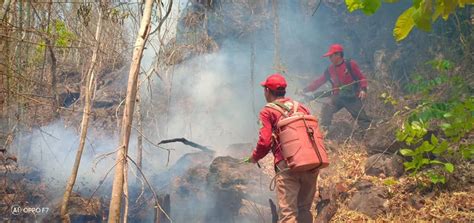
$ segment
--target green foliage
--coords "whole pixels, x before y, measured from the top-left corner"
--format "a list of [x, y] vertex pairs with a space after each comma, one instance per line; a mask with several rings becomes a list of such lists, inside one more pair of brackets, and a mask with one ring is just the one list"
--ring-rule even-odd
[[356, 10], [360, 10], [367, 15], [371, 15], [375, 13], [381, 5], [381, 1], [379, 0], [345, 0], [345, 2], [349, 11], [352, 12]]
[[[435, 184], [447, 182], [445, 177], [453, 173], [456, 169], [454, 164], [456, 160], [452, 157], [460, 157], [464, 159], [470, 160], [474, 158], [474, 144], [467, 140], [469, 133], [472, 132], [474, 124], [474, 96], [470, 95], [467, 87], [465, 81], [460, 81], [461, 77], [454, 75], [447, 75], [446, 72], [452, 71], [453, 63], [445, 60], [427, 62], [436, 70], [441, 74], [431, 79], [419, 75], [414, 78], [413, 84], [408, 87], [409, 91], [414, 95], [413, 99], [419, 104], [414, 108], [407, 108], [410, 112], [405, 117], [404, 123], [396, 134], [396, 140], [403, 142], [411, 148], [401, 148], [400, 153], [404, 156], [409, 157], [410, 161], [404, 163], [405, 171], [411, 171], [414, 176], [418, 175], [419, 171], [423, 169], [435, 166], [439, 166], [440, 168], [431, 169], [424, 174]], [[443, 94], [434, 95], [435, 92], [442, 92]]]
[[60, 20], [55, 20], [54, 22], [55, 30], [55, 34], [56, 40], [54, 45], [57, 47], [68, 47], [72, 41], [76, 39], [76, 38], [75, 34], [68, 30], [64, 22]]
[[[397, 42], [406, 38], [414, 27], [415, 27], [429, 33], [432, 29], [432, 25], [440, 16], [445, 20], [447, 20], [451, 14], [454, 14], [456, 9], [465, 7], [465, 5], [474, 5], [474, 0], [414, 0], [412, 6], [405, 10], [398, 18], [393, 31], [393, 35]], [[348, 11], [352, 12], [359, 9], [367, 15], [371, 15], [377, 11], [382, 4], [382, 0], [345, 0]], [[386, 0], [383, 2], [392, 3], [399, 2], [396, 0]]]
[[380, 99], [382, 99], [384, 103], [385, 104], [391, 103], [389, 104], [393, 105], [397, 105], [398, 103], [398, 101], [393, 98], [389, 93], [385, 92], [380, 95]]
[[35, 51], [33, 57], [33, 63], [40, 63], [43, 59], [45, 48], [46, 50], [46, 45], [44, 40], [41, 40], [37, 46], [36, 45]]
[[392, 177], [388, 177], [390, 178], [385, 179], [383, 182], [384, 185], [388, 186], [392, 186], [397, 185], [398, 182]]
[[394, 35], [397, 35], [398, 37], [397, 41], [406, 38], [411, 31], [415, 25], [414, 19], [413, 16], [415, 12], [414, 8], [410, 6], [410, 8], [403, 12], [399, 17], [396, 22], [395, 26], [393, 30]]
[[[45, 33], [51, 41], [53, 46], [61, 48], [68, 47], [72, 44], [73, 41], [77, 39], [77, 36], [67, 28], [66, 24], [62, 21], [57, 19], [52, 21], [52, 25], [51, 23], [46, 30], [44, 30]], [[43, 60], [44, 52], [46, 49], [46, 44], [44, 40], [41, 40], [37, 46], [36, 46], [34, 55], [33, 59], [34, 63], [38, 63]]]
[[471, 97], [452, 106], [452, 109], [451, 109], [443, 115], [443, 121], [440, 126], [446, 136], [452, 139], [453, 142], [458, 142], [465, 136], [473, 129], [474, 117], [473, 119], [474, 109], [474, 97]]

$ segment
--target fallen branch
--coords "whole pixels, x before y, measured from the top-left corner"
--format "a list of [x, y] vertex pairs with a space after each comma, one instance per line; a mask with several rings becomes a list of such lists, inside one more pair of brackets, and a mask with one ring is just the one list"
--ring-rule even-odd
[[184, 144], [201, 150], [205, 152], [209, 152], [212, 153], [216, 152], [206, 147], [196, 143], [188, 140], [184, 138], [175, 138], [173, 139], [163, 140], [158, 143], [157, 145], [165, 144], [170, 143], [176, 142], [180, 142]]

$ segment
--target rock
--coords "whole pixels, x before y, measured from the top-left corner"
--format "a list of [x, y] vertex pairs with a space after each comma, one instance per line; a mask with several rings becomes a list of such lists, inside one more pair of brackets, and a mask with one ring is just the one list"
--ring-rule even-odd
[[366, 141], [366, 148], [369, 155], [380, 153], [384, 153], [393, 154], [399, 150], [403, 145], [403, 143], [396, 141], [395, 132], [396, 127], [384, 126], [379, 126], [375, 129], [372, 129], [367, 132], [365, 137]]
[[418, 210], [422, 208], [424, 205], [424, 200], [418, 195], [414, 195], [412, 194], [408, 199], [407, 203], [414, 208]]
[[209, 172], [208, 167], [201, 165], [203, 166], [197, 166], [188, 170], [182, 176], [175, 179], [174, 184], [176, 195], [184, 198], [190, 196], [197, 196], [203, 194], [203, 187], [206, 182], [206, 177]]
[[369, 157], [366, 162], [365, 167], [365, 174], [373, 176], [379, 176], [382, 174], [387, 177], [400, 177], [404, 172], [403, 160], [400, 156], [396, 155], [391, 155], [385, 154], [379, 153], [381, 154], [376, 154]]
[[353, 186], [354, 187], [359, 191], [370, 189], [370, 188], [375, 185], [371, 182], [367, 180], [361, 179], [363, 180], [360, 180], [354, 183]]
[[386, 212], [387, 211], [386, 204], [388, 196], [388, 191], [385, 187], [380, 187], [368, 186], [368, 184], [363, 183], [362, 190], [356, 192], [350, 200], [348, 205], [349, 209], [360, 212], [372, 218], [376, 218], [377, 216]]
[[208, 213], [206, 222], [241, 222], [244, 216], [240, 216], [242, 205], [244, 199], [263, 206], [267, 206], [267, 200], [275, 195], [267, 190], [271, 179], [260, 171], [255, 165], [240, 163], [240, 160], [227, 156], [225, 157], [218, 157], [214, 159], [210, 167], [207, 177], [207, 184], [210, 191], [210, 196], [213, 196], [214, 200], [211, 208]]
[[316, 205], [317, 214], [315, 222], [329, 222], [336, 213], [339, 207], [338, 200], [344, 200], [347, 191], [347, 187], [341, 183], [336, 183], [334, 187], [324, 188], [323, 187], [319, 188], [319, 200]]
[[[350, 123], [343, 121], [333, 121], [332, 125], [330, 126], [326, 136], [327, 139], [335, 139], [344, 140], [350, 137], [353, 129], [353, 127]], [[357, 126], [354, 127], [357, 128]]]
[[179, 158], [168, 170], [153, 177], [152, 182], [156, 185], [165, 185], [177, 177], [180, 177], [187, 174], [186, 172], [191, 169], [198, 166], [207, 165], [212, 161], [213, 154], [204, 152], [191, 152], [193, 153], [188, 153]]

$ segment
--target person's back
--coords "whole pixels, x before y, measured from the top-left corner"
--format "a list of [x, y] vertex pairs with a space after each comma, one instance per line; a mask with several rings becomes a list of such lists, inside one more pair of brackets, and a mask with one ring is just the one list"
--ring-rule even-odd
[[[274, 130], [276, 130], [278, 121], [282, 118], [283, 114], [279, 111], [275, 109], [270, 106], [265, 106], [260, 112], [260, 120], [261, 126], [259, 127], [263, 127], [263, 120], [269, 120], [271, 128], [271, 135], [275, 136], [274, 135]], [[289, 98], [284, 97], [268, 103], [278, 103], [288, 107], [288, 109], [292, 109], [295, 101]], [[275, 164], [284, 159], [281, 153], [280, 154], [281, 149], [278, 145], [270, 145], [272, 151], [275, 158], [274, 162]], [[307, 107], [300, 103], [297, 111], [310, 116], [310, 111]], [[255, 150], [254, 156], [260, 159], [264, 157], [269, 151], [263, 150]], [[263, 143], [262, 146], [267, 146], [269, 141], [263, 140], [267, 143]], [[264, 134], [264, 136], [267, 136], [269, 131], [266, 131], [267, 134]], [[271, 138], [270, 140], [275, 140]]]
[[[259, 116], [260, 124], [259, 139], [257, 145], [252, 154], [248, 159], [250, 162], [255, 163], [266, 155], [271, 150], [275, 158], [274, 160], [275, 170], [277, 174], [275, 178], [277, 196], [279, 207], [279, 222], [301, 222], [305, 223], [314, 221], [310, 210], [316, 190], [316, 182], [318, 174], [317, 168], [310, 171], [289, 171], [289, 167], [282, 153], [282, 150], [275, 133], [278, 128], [277, 124], [282, 118], [282, 112], [267, 104], [261, 111]], [[296, 103], [289, 98], [285, 98], [286, 88], [286, 81], [283, 76], [277, 74], [269, 76], [266, 81], [261, 83], [264, 88], [264, 92], [266, 100], [269, 104], [273, 103], [281, 107], [286, 107], [289, 112]], [[297, 111], [307, 115], [311, 114], [309, 110], [305, 105], [298, 105]], [[320, 129], [317, 129], [318, 134]]]

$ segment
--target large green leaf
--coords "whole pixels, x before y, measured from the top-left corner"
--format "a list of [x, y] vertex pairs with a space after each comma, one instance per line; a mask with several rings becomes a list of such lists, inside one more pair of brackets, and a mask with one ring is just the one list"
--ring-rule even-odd
[[396, 22], [395, 27], [393, 30], [393, 35], [396, 40], [396, 41], [400, 41], [406, 38], [415, 25], [414, 18], [413, 20], [413, 15], [416, 10], [414, 7], [410, 7], [399, 16]]
[[432, 0], [423, 0], [419, 8], [417, 8], [413, 14], [413, 19], [415, 23], [416, 27], [426, 32], [431, 32], [432, 28], [432, 18], [433, 12], [431, 4]]

